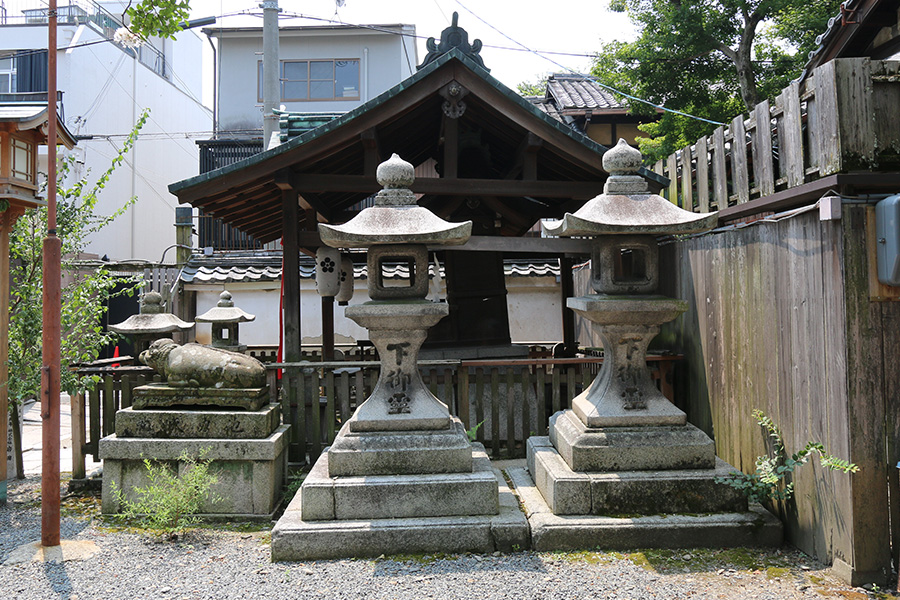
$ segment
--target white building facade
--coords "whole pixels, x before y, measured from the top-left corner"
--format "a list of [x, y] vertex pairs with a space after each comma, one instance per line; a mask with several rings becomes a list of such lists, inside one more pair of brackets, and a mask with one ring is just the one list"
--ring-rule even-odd
[[[166, 191], [169, 183], [197, 174], [200, 156], [194, 139], [208, 136], [212, 129], [212, 111], [201, 103], [203, 38], [191, 29], [178, 34], [175, 40], [153, 40], [150, 45], [132, 51], [111, 41], [124, 5], [117, 3], [98, 4], [89, 0], [72, 0], [69, 6], [60, 6], [58, 34], [58, 88], [62, 95], [59, 109], [66, 125], [78, 138], [74, 177], [90, 171], [89, 180], [96, 180], [108, 167], [145, 109], [150, 113], [137, 142], [100, 195], [96, 212], [105, 216], [113, 213], [135, 196], [138, 200], [121, 216], [89, 240], [88, 251], [113, 260], [160, 261], [167, 249], [175, 244], [175, 216], [176, 198]], [[48, 40], [46, 6], [37, 0], [3, 0], [0, 15], [0, 101], [14, 101], [31, 93], [46, 92], [46, 52]], [[174, 250], [166, 252], [166, 262], [174, 262]]]
[[[310, 113], [343, 113], [353, 109], [390, 88], [414, 73], [418, 62], [414, 25], [397, 24], [362, 26], [311, 26], [283, 27], [279, 29], [280, 96], [279, 101], [286, 111]], [[215, 41], [217, 130], [220, 135], [256, 137], [262, 134], [262, 71], [263, 31], [261, 27], [242, 28], [206, 28], [202, 31]]]

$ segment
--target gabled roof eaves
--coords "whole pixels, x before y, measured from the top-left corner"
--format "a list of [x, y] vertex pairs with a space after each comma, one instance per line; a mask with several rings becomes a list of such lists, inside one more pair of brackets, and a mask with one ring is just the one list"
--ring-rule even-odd
[[[280, 145], [247, 158], [209, 172], [173, 183], [168, 186], [169, 192], [176, 195], [179, 191], [211, 181], [219, 177], [258, 165], [269, 159], [290, 151], [341, 127], [361, 115], [381, 105], [426, 78], [452, 60], [458, 60], [514, 103], [540, 120], [600, 155], [607, 151], [606, 147], [594, 141], [582, 133], [571, 128], [549, 116], [520, 95], [503, 84], [456, 47], [388, 90], [341, 116], [315, 129], [295, 137]], [[642, 167], [640, 174], [663, 186], [668, 185], [668, 179]]]

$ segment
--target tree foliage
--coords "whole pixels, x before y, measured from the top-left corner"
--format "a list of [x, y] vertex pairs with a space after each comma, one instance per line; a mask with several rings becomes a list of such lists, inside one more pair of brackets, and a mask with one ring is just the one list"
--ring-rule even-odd
[[143, 38], [148, 39], [155, 36], [163, 38], [174, 38], [176, 33], [182, 30], [181, 23], [187, 21], [189, 14], [189, 0], [143, 0], [137, 4], [126, 9], [125, 14], [130, 18], [129, 29]]
[[[815, 38], [826, 29], [828, 18], [837, 13], [840, 0], [612, 0], [610, 9], [626, 13], [639, 30], [639, 38], [632, 42], [613, 42], [602, 45], [596, 57], [593, 73], [602, 82], [660, 105], [718, 122], [726, 122], [740, 113], [751, 110], [757, 103], [776, 94], [798, 75], [815, 43]], [[642, 140], [641, 150], [651, 158], [661, 158], [711, 132], [715, 125], [666, 112], [659, 121], [642, 127], [654, 140]], [[633, 111], [646, 114], [653, 109], [632, 101]]]
[[[57, 233], [62, 243], [64, 284], [62, 290], [61, 315], [62, 334], [61, 345], [61, 388], [71, 394], [81, 391], [88, 382], [69, 370], [66, 366], [96, 359], [100, 350], [114, 338], [114, 334], [102, 330], [101, 323], [108, 299], [117, 294], [133, 294], [139, 284], [135, 280], [123, 287], [123, 278], [113, 276], [104, 268], [93, 270], [77, 269], [76, 259], [85, 249], [87, 236], [100, 230], [124, 212], [136, 199], [132, 198], [110, 216], [99, 216], [95, 212], [99, 195], [136, 140], [139, 131], [149, 116], [145, 110], [108, 169], [92, 185], [88, 185], [88, 173], [68, 187], [64, 183], [72, 172], [75, 157], [69, 156], [60, 161], [57, 183]], [[11, 284], [9, 346], [9, 396], [12, 406], [25, 399], [36, 397], [40, 391], [42, 343], [42, 240], [47, 230], [47, 208], [39, 208], [28, 211], [17, 220], [10, 237]]]

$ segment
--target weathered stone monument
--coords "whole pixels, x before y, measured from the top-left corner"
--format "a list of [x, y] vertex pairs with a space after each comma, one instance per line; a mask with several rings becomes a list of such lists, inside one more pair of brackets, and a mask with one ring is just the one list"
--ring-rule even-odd
[[[291, 560], [421, 552], [493, 551], [527, 546], [527, 524], [502, 476], [492, 469], [482, 445], [470, 443], [460, 420], [450, 415], [447, 405], [433, 395], [423, 383], [417, 365], [418, 354], [428, 329], [448, 314], [447, 304], [428, 302], [427, 245], [462, 244], [471, 234], [471, 222], [451, 224], [416, 204], [415, 195], [408, 189], [414, 178], [413, 167], [395, 155], [377, 168], [378, 182], [385, 187], [378, 194], [373, 205], [342, 226], [319, 225], [321, 239], [330, 246], [340, 248], [367, 248], [368, 290], [372, 301], [346, 308], [345, 315], [368, 329], [381, 361], [380, 376], [373, 391], [341, 429], [331, 447], [323, 453], [272, 533], [272, 560]], [[384, 276], [385, 264], [407, 263], [410, 274], [403, 287], [392, 287]]]
[[713, 480], [734, 470], [715, 456], [714, 442], [701, 430], [687, 422], [685, 413], [668, 401], [653, 384], [646, 362], [647, 347], [663, 325], [687, 310], [685, 301], [656, 295], [658, 280], [658, 236], [697, 233], [715, 227], [717, 214], [697, 214], [683, 210], [649, 191], [646, 180], [638, 174], [642, 155], [622, 141], [603, 156], [603, 166], [610, 174], [603, 193], [560, 221], [544, 223], [545, 232], [552, 235], [595, 237], [591, 283], [595, 294], [568, 299], [567, 305], [592, 322], [603, 343], [605, 363], [591, 386], [572, 401], [572, 408], [551, 416], [549, 437], [531, 437], [527, 446], [528, 473], [520, 469], [510, 472], [529, 515], [533, 547], [539, 549], [777, 545], [781, 543], [781, 524], [761, 507], [748, 508], [746, 498], [739, 492]]
[[140, 360], [158, 371], [168, 381], [136, 387], [133, 392], [133, 405], [116, 412], [116, 433], [100, 440], [100, 456], [103, 460], [102, 513], [114, 514], [121, 510], [113, 485], [134, 499], [133, 489], [147, 484], [143, 458], [167, 462], [176, 470], [186, 468], [180, 456], [211, 458], [218, 481], [211, 491], [218, 500], [204, 504], [200, 511], [206, 517], [271, 519], [279, 504], [285, 468], [288, 425], [280, 425], [280, 404], [269, 402], [265, 367], [255, 359], [242, 354], [195, 344], [178, 345], [171, 339], [158, 339], [140, 355]]
[[195, 318], [195, 323], [211, 323], [211, 347], [238, 352], [246, 351], [246, 346], [240, 343], [239, 336], [239, 324], [245, 322], [251, 322], [255, 320], [255, 315], [247, 313], [235, 305], [230, 292], [223, 290], [216, 306]]
[[147, 348], [153, 340], [168, 337], [173, 333], [188, 331], [193, 328], [194, 324], [183, 321], [173, 314], [164, 312], [162, 301], [162, 295], [155, 291], [151, 291], [144, 294], [140, 303], [140, 313], [136, 315], [131, 315], [124, 322], [108, 326], [109, 330], [119, 334], [131, 337], [134, 342], [134, 354], [139, 354]]

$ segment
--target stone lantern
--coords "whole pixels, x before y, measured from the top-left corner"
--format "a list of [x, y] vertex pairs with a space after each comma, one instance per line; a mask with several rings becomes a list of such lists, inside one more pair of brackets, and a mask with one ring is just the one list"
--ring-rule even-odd
[[[372, 301], [346, 308], [345, 315], [367, 329], [381, 361], [380, 376], [373, 391], [341, 429], [329, 450], [321, 455], [273, 533], [272, 560], [366, 556], [402, 552], [461, 551], [491, 551], [526, 544], [527, 525], [512, 500], [501, 505], [498, 481], [480, 444], [471, 444], [460, 420], [451, 415], [446, 404], [432, 394], [422, 381], [416, 361], [428, 329], [450, 313], [447, 304], [425, 300], [428, 289], [428, 246], [464, 243], [470, 237], [472, 222], [448, 223], [417, 203], [410, 186], [414, 180], [413, 166], [394, 155], [377, 169], [377, 181], [385, 187], [375, 197], [375, 204], [341, 226], [319, 225], [320, 238], [328, 246], [340, 248], [367, 248], [368, 291]], [[400, 286], [385, 276], [387, 266], [404, 263], [411, 274]]]
[[223, 290], [217, 305], [195, 319], [195, 323], [211, 323], [211, 346], [217, 348], [239, 352], [246, 350], [246, 346], [241, 344], [239, 340], [239, 324], [245, 322], [251, 322], [255, 320], [255, 315], [250, 314], [235, 306], [230, 292]]
[[[653, 384], [646, 362], [647, 347], [662, 326], [688, 309], [685, 301], [658, 295], [659, 270], [657, 236], [698, 233], [716, 226], [717, 213], [698, 214], [686, 211], [650, 191], [646, 180], [637, 173], [641, 166], [641, 154], [622, 140], [603, 156], [603, 168], [610, 173], [602, 194], [561, 220], [542, 224], [548, 235], [593, 237], [591, 285], [596, 293], [568, 299], [567, 306], [591, 321], [602, 339], [605, 362], [592, 385], [572, 401], [572, 409], [561, 411], [550, 417], [549, 437], [531, 436], [527, 445], [529, 475], [519, 471], [511, 476], [517, 487], [534, 486], [539, 493], [524, 494], [527, 512], [540, 516], [529, 519], [536, 549], [648, 546], [684, 547], [699, 545], [780, 545], [780, 523], [763, 509], [748, 511], [747, 499], [737, 490], [717, 483], [715, 478], [727, 476], [734, 469], [716, 457], [714, 443], [704, 432], [687, 422], [685, 413], [670, 402]], [[691, 522], [674, 527], [664, 514], [690, 513]], [[647, 515], [640, 518], [611, 518], [612, 515]]]
[[114, 332], [131, 337], [134, 341], [134, 352], [136, 356], [148, 348], [152, 341], [170, 336], [177, 331], [187, 331], [193, 328], [195, 324], [185, 322], [173, 314], [164, 312], [162, 304], [162, 296], [158, 292], [153, 291], [145, 293], [141, 300], [140, 314], [132, 315], [122, 322], [114, 325], [109, 325], [109, 329]]

